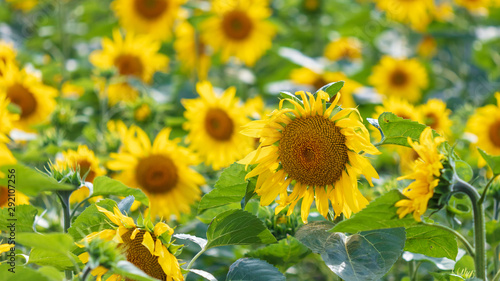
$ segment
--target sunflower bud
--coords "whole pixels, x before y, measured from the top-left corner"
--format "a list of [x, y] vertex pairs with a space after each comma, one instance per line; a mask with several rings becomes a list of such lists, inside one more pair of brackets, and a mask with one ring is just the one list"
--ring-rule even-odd
[[80, 175], [80, 169], [78, 166], [75, 170], [71, 167], [66, 166], [62, 167], [54, 164], [55, 163], [50, 162], [48, 168], [46, 168], [46, 171], [49, 176], [55, 179], [60, 183], [67, 183], [72, 185], [78, 188], [85, 185], [85, 178], [88, 174], [82, 175], [84, 176]]

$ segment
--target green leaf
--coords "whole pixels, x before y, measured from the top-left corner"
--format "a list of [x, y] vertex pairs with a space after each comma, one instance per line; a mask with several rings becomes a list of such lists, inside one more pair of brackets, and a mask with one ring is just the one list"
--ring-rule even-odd
[[5, 281], [34, 281], [32, 280], [41, 281], [51, 281], [47, 277], [40, 273], [28, 267], [19, 265], [15, 265], [14, 273], [10, 271], [12, 267], [8, 263], [4, 263], [0, 265], [0, 280]]
[[495, 220], [491, 220], [493, 221], [488, 221], [486, 224], [486, 240], [488, 244], [492, 247], [495, 247], [500, 244], [500, 223]]
[[479, 148], [478, 149], [478, 150], [481, 155], [488, 165], [492, 170], [493, 174], [496, 175], [500, 174], [500, 156], [496, 156], [490, 155], [483, 150]]
[[[30, 205], [19, 205], [15, 207], [15, 212], [12, 212], [12, 208], [0, 208], [0, 231], [4, 231], [10, 234], [11, 230], [10, 228], [11, 223], [15, 223], [15, 232], [33, 232], [33, 228], [35, 217], [38, 212], [34, 206]], [[13, 216], [10, 215], [13, 214]]]
[[159, 280], [150, 276], [149, 276], [133, 264], [127, 261], [119, 261], [115, 267], [113, 267], [113, 271], [118, 274], [131, 280], [144, 281], [155, 281]]
[[466, 279], [459, 275], [451, 273], [441, 272], [431, 272], [430, 274], [434, 277], [434, 281], [463, 281]]
[[55, 267], [47, 266], [42, 266], [44, 267], [40, 267], [37, 271], [52, 281], [64, 281], [65, 279], [64, 273], [56, 268]]
[[258, 218], [248, 212], [237, 209], [227, 211], [216, 216], [209, 226], [207, 232], [207, 239], [208, 241], [205, 250], [215, 247], [229, 245], [238, 245], [265, 244], [276, 243], [277, 241], [271, 233]]
[[205, 224], [209, 224], [217, 215], [225, 211], [235, 209], [241, 209], [241, 205], [239, 201], [238, 203], [230, 203], [230, 204], [212, 208], [208, 209], [202, 213], [195, 217], [198, 219], [203, 223]]
[[384, 112], [379, 116], [378, 121], [380, 128], [383, 132], [383, 138], [378, 145], [392, 144], [404, 146], [411, 147], [408, 143], [408, 136], [414, 141], [418, 141], [421, 133], [427, 126], [411, 120], [401, 118], [390, 112]]
[[273, 265], [277, 267], [282, 271], [286, 271], [287, 268], [294, 265], [299, 262], [310, 253], [309, 249], [292, 236], [288, 236], [288, 237], [279, 241], [278, 244], [273, 244], [250, 252], [246, 254], [246, 256], [259, 259], [264, 260]]
[[[36, 196], [44, 191], [59, 190], [73, 190], [74, 188], [72, 185], [59, 183], [54, 179], [33, 169], [20, 164], [14, 164], [10, 165], [4, 165], [0, 167], [0, 171], [4, 173], [6, 176], [0, 180], [0, 186], [14, 186], [16, 190], [21, 192], [29, 196]], [[11, 173], [8, 171], [15, 171], [15, 173]]]
[[119, 181], [110, 178], [106, 176], [99, 176], [94, 179], [93, 193], [92, 196], [107, 196], [111, 195], [120, 196], [127, 196], [132, 195], [138, 201], [147, 206], [149, 206], [149, 201], [147, 197], [140, 189], [128, 187]]
[[250, 179], [249, 178], [248, 183], [246, 189], [246, 194], [245, 192], [244, 200], [242, 203], [242, 209], [246, 209], [245, 208], [251, 198], [255, 195], [255, 191], [257, 179], [255, 177]]
[[39, 248], [33, 248], [30, 253], [29, 260], [29, 264], [35, 264], [43, 266], [52, 266], [60, 270], [64, 270], [69, 269], [74, 267], [73, 262], [76, 262], [80, 259], [73, 254], [68, 252], [64, 255], [57, 251], [53, 251]]
[[462, 160], [455, 160], [455, 170], [458, 176], [463, 180], [467, 182], [471, 180], [473, 176], [473, 171], [470, 165], [466, 162]]
[[294, 236], [301, 242], [314, 252], [319, 253], [326, 264], [332, 271], [344, 280], [348, 281], [369, 280], [377, 280], [383, 277], [397, 260], [403, 251], [405, 240], [405, 233], [404, 228], [381, 229], [363, 232], [347, 236], [343, 233], [332, 233], [327, 231], [332, 227], [333, 223], [326, 221], [310, 223], [301, 227]]
[[355, 214], [350, 218], [339, 223], [330, 231], [333, 232], [341, 232], [356, 233], [360, 231], [365, 231], [379, 229], [402, 227], [406, 227], [417, 223], [410, 214], [400, 220], [396, 212], [398, 208], [393, 205], [401, 199], [407, 198], [397, 190], [391, 190], [373, 201], [367, 206], [359, 212]]
[[108, 199], [104, 199], [86, 208], [73, 222], [71, 226], [68, 230], [68, 233], [72, 236], [75, 241], [79, 241], [89, 234], [105, 229], [109, 229], [110, 227], [109, 221], [105, 215], [97, 209], [96, 205], [104, 208], [110, 211], [113, 211], [113, 207], [117, 206], [115, 201]]
[[65, 254], [72, 250], [75, 246], [73, 239], [69, 234], [61, 233], [50, 233], [46, 234], [34, 233], [16, 233], [16, 243], [21, 244], [25, 246], [47, 250], [63, 254]]
[[289, 92], [285, 91], [281, 91], [280, 93], [280, 97], [284, 99], [290, 99], [298, 103], [299, 104], [303, 104], [303, 102], [296, 96]]
[[245, 258], [241, 258], [235, 262], [230, 266], [229, 271], [227, 275], [226, 281], [259, 281], [263, 280], [270, 281], [285, 281], [286, 279], [284, 275], [277, 269], [273, 266], [264, 261], [257, 259]]
[[330, 98], [334, 97], [341, 89], [344, 86], [345, 82], [343, 81], [336, 81], [338, 82], [333, 82], [323, 86], [316, 92], [318, 92], [321, 90], [325, 92], [329, 95]]
[[445, 230], [427, 225], [415, 225], [407, 228], [406, 231], [407, 240], [406, 241], [405, 250], [414, 253], [423, 254], [430, 257], [444, 257], [455, 260], [458, 252], [458, 245], [455, 236], [449, 232]]

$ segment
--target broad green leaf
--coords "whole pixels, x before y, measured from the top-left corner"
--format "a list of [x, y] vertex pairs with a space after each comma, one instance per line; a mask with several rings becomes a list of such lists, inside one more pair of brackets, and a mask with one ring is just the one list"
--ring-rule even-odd
[[447, 231], [442, 229], [426, 225], [416, 225], [406, 228], [406, 234], [407, 238], [405, 246], [405, 250], [414, 253], [423, 254], [430, 257], [444, 257], [455, 260], [458, 252], [458, 247], [456, 239], [454, 235]]
[[113, 207], [117, 206], [115, 201], [108, 199], [104, 199], [86, 208], [73, 222], [71, 226], [68, 230], [68, 232], [73, 238], [77, 242], [84, 238], [88, 234], [110, 228], [109, 221], [106, 216], [97, 209], [96, 205], [104, 208], [110, 211], [113, 211]]
[[288, 237], [279, 241], [278, 244], [273, 244], [250, 252], [246, 254], [246, 256], [259, 259], [264, 260], [273, 265], [277, 267], [282, 271], [286, 271], [287, 268], [294, 265], [299, 262], [310, 253], [309, 249], [292, 236], [288, 236]]
[[34, 233], [16, 233], [16, 243], [29, 247], [42, 249], [59, 253], [65, 254], [72, 250], [75, 246], [73, 239], [69, 234], [61, 233], [50, 233], [46, 234]]
[[34, 270], [28, 267], [17, 264], [14, 269], [14, 273], [10, 271], [11, 267], [8, 263], [2, 263], [0, 266], [0, 280], [5, 281], [35, 281], [33, 280], [40, 281], [51, 281], [46, 276], [41, 273]]
[[127, 261], [119, 261], [115, 267], [113, 269], [114, 272], [119, 274], [124, 277], [127, 277], [128, 279], [140, 281], [155, 281], [159, 280], [150, 276], [149, 276], [133, 264]]
[[463, 180], [467, 182], [471, 180], [473, 176], [473, 171], [469, 164], [466, 162], [462, 160], [455, 160], [455, 170], [458, 176]]
[[35, 264], [43, 266], [53, 266], [59, 270], [63, 270], [73, 268], [74, 265], [73, 262], [76, 262], [80, 259], [68, 251], [64, 256], [60, 252], [54, 251], [38, 248], [33, 248], [30, 253], [29, 258], [29, 264]]
[[418, 141], [421, 133], [427, 126], [411, 120], [401, 118], [390, 112], [384, 112], [379, 116], [378, 121], [380, 128], [383, 132], [383, 138], [378, 145], [387, 144], [401, 145], [402, 146], [411, 147], [408, 143], [408, 136], [414, 141]]
[[461, 271], [466, 270], [470, 272], [475, 270], [474, 258], [469, 255], [465, 255], [457, 261], [454, 267], [454, 271], [456, 272], [460, 272]]
[[[0, 180], [0, 186], [14, 186], [16, 190], [21, 192], [29, 196], [37, 196], [40, 192], [58, 190], [73, 190], [74, 188], [72, 185], [59, 183], [54, 179], [42, 173], [21, 164], [14, 164], [10, 165], [4, 165], [0, 167], [0, 171], [4, 173], [6, 176]], [[11, 173], [8, 171], [13, 171], [15, 169], [15, 173]]]
[[250, 199], [255, 195], [255, 191], [257, 179], [255, 177], [250, 179], [249, 179], [247, 184], [246, 191], [244, 198], [244, 199], [242, 202], [242, 209], [245, 209]]
[[225, 211], [233, 209], [239, 209], [241, 208], [241, 204], [239, 201], [238, 203], [234, 202], [236, 203], [232, 203], [225, 205], [221, 206], [208, 209], [207, 209], [202, 213], [195, 217], [198, 219], [203, 223], [205, 224], [209, 224], [217, 215]]
[[493, 247], [497, 246], [500, 242], [500, 223], [495, 220], [491, 220], [493, 221], [488, 221], [486, 224], [486, 239], [488, 243], [492, 247]]
[[92, 196], [107, 196], [111, 195], [120, 196], [127, 196], [132, 195], [138, 201], [147, 206], [149, 205], [149, 201], [147, 197], [140, 189], [128, 187], [119, 181], [110, 178], [106, 176], [99, 176], [94, 179], [93, 193]]
[[466, 280], [466, 279], [457, 274], [444, 272], [431, 272], [430, 274], [434, 277], [434, 281], [462, 281]]
[[323, 86], [318, 91], [322, 90], [328, 94], [330, 98], [334, 97], [341, 89], [344, 86], [345, 82], [343, 81], [336, 81], [338, 82], [333, 82]]
[[248, 212], [237, 209], [227, 211], [215, 217], [209, 226], [207, 232], [207, 239], [208, 241], [205, 249], [209, 249], [215, 247], [229, 245], [238, 245], [265, 244], [276, 243], [277, 241], [271, 233], [258, 218]]
[[327, 231], [334, 225], [330, 222], [326, 221], [310, 223], [301, 227], [297, 232], [295, 236], [298, 240], [314, 252], [319, 253], [326, 264], [333, 272], [344, 280], [348, 281], [373, 280], [378, 280], [386, 274], [399, 257], [403, 251], [405, 240], [405, 233], [404, 228], [381, 229], [363, 232], [347, 236], [343, 233], [332, 233]]
[[284, 281], [287, 279], [285, 277], [278, 269], [264, 261], [257, 259], [245, 258], [241, 258], [235, 262], [230, 266], [229, 271], [227, 275], [226, 281], [259, 281], [263, 280], [270, 281]]
[[0, 231], [5, 231], [7, 234], [11, 232], [11, 223], [15, 223], [15, 232], [33, 232], [33, 226], [35, 217], [38, 212], [34, 206], [30, 205], [19, 205], [15, 207], [15, 212], [12, 212], [12, 208], [0, 208]]
[[494, 175], [496, 175], [500, 174], [500, 156], [496, 156], [490, 155], [483, 150], [479, 148], [478, 149], [478, 150], [482, 157], [487, 163], [490, 168], [491, 168]]
[[49, 266], [42, 266], [44, 267], [40, 267], [37, 271], [52, 281], [64, 281], [65, 279], [64, 272], [57, 269], [57, 268]]
[[[429, 257], [425, 255], [421, 254], [413, 253], [406, 251], [402, 254], [402, 258], [406, 261], [427, 261], [433, 263], [438, 268], [442, 270], [453, 270], [456, 264], [456, 262], [457, 261], [446, 258], [437, 258]], [[465, 251], [459, 248], [456, 260], [460, 260], [465, 254]]]
[[350, 218], [337, 224], [330, 232], [341, 232], [356, 233], [360, 231], [365, 231], [379, 229], [402, 227], [406, 227], [417, 223], [410, 214], [400, 220], [397, 214], [397, 208], [393, 205], [400, 200], [407, 198], [397, 190], [391, 190], [373, 201], [367, 206], [359, 212], [355, 214]]

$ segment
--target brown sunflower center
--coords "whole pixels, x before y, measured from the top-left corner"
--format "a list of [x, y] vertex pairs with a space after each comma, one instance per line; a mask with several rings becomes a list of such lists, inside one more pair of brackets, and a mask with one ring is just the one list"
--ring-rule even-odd
[[168, 157], [161, 155], [151, 155], [139, 160], [136, 169], [136, 179], [140, 186], [148, 192], [153, 194], [166, 193], [175, 187], [179, 179], [177, 169], [173, 161]]
[[[162, 280], [167, 280], [167, 275], [166, 275], [158, 261], [159, 257], [152, 255], [148, 249], [142, 244], [143, 238], [146, 231], [142, 230], [139, 231], [134, 239], [129, 239], [134, 229], [131, 229], [121, 236], [123, 243], [122, 247], [124, 248], [127, 260], [136, 266], [150, 276]], [[154, 242], [156, 242], [156, 236], [152, 233], [150, 233], [152, 237]]]
[[5, 206], [7, 204], [8, 200], [8, 189], [6, 187], [0, 186], [0, 207]]
[[305, 117], [297, 118], [287, 125], [283, 132], [279, 145], [279, 153], [282, 166], [289, 177], [296, 181], [309, 186], [324, 186], [334, 184], [341, 176], [343, 170], [348, 160], [346, 141], [345, 136], [340, 132], [340, 128], [335, 126], [332, 121], [321, 116], [311, 116]]
[[427, 125], [431, 127], [433, 129], [437, 129], [439, 126], [439, 119], [435, 113], [431, 112], [430, 112], [428, 113], [427, 113], [425, 117], [426, 117], [426, 121]]
[[[80, 175], [82, 176], [86, 174], [88, 172], [87, 176], [85, 180], [85, 181], [89, 182], [93, 182], [94, 179], [96, 175], [94, 171], [91, 170], [91, 163], [87, 160], [79, 160], [75, 165], [80, 167]], [[75, 167], [74, 167], [72, 168], [77, 168]]]
[[205, 118], [205, 128], [208, 134], [215, 139], [219, 141], [226, 141], [230, 139], [233, 134], [234, 130], [234, 125], [233, 121], [229, 115], [223, 110], [217, 108], [213, 108], [207, 111]]
[[137, 77], [141, 77], [143, 73], [144, 69], [144, 67], [140, 58], [134, 55], [124, 54], [122, 54], [115, 59], [114, 63], [116, 67], [117, 67], [120, 75], [132, 75]]
[[391, 85], [395, 86], [397, 87], [406, 85], [409, 79], [408, 74], [408, 73], [400, 69], [397, 69], [391, 74], [390, 79]]
[[489, 131], [489, 137], [491, 141], [495, 146], [500, 147], [500, 120], [498, 120], [490, 126]]
[[33, 94], [27, 89], [22, 85], [18, 84], [14, 84], [7, 89], [7, 95], [11, 102], [15, 104], [21, 108], [21, 118], [25, 118], [29, 116], [35, 112], [37, 107], [37, 102]]
[[134, 7], [137, 12], [145, 19], [149, 20], [153, 20], [159, 18], [166, 11], [168, 7], [168, 3], [167, 0], [134, 0]]
[[223, 16], [222, 23], [222, 28], [225, 34], [230, 38], [236, 40], [242, 40], [247, 38], [250, 34], [253, 28], [253, 24], [251, 20], [248, 16], [246, 12], [242, 11], [234, 10], [229, 12], [228, 12]]

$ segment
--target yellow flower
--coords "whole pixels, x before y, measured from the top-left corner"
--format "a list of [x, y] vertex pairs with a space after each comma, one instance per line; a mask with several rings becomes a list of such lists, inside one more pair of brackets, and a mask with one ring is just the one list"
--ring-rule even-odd
[[417, 53], [422, 57], [427, 58], [431, 58], [436, 54], [437, 50], [437, 45], [436, 41], [433, 37], [429, 36], [424, 36], [417, 47]]
[[[0, 40], [0, 63], [7, 64], [11, 63], [16, 64], [16, 58], [17, 52], [14, 48], [13, 44], [7, 42], [3, 40]], [[0, 68], [0, 76], [2, 76], [2, 71]]]
[[49, 86], [44, 85], [40, 79], [24, 70], [19, 70], [13, 63], [0, 65], [1, 72], [3, 72], [3, 76], [0, 76], [0, 95], [6, 95], [10, 102], [18, 106], [21, 110], [20, 118], [14, 122], [14, 127], [27, 131], [32, 131], [31, 126], [43, 123], [54, 110], [56, 103], [54, 99], [58, 93], [56, 89]]
[[189, 132], [186, 140], [190, 148], [196, 152], [200, 158], [207, 165], [211, 165], [214, 170], [218, 170], [225, 167], [242, 158], [253, 149], [253, 143], [252, 139], [240, 134], [241, 127], [250, 121], [246, 116], [245, 108], [239, 104], [239, 99], [235, 98], [236, 89], [233, 87], [228, 88], [219, 98], [216, 94], [210, 82], [206, 82], [197, 83], [196, 88], [200, 98], [189, 100], [183, 99], [182, 103], [186, 109], [184, 115], [188, 121], [182, 127]]
[[271, 15], [271, 11], [268, 6], [268, 0], [262, 0], [250, 1], [244, 0], [214, 0], [212, 3], [212, 12], [216, 15], [202, 22], [201, 29], [201, 39], [207, 44], [213, 47], [215, 51], [221, 51], [221, 57], [224, 62], [228, 61], [230, 57], [234, 56], [238, 58], [247, 65], [252, 66], [272, 45], [271, 41], [276, 32], [275, 27], [266, 19]]
[[144, 122], [151, 114], [151, 110], [150, 106], [146, 103], [144, 103], [138, 107], [134, 110], [134, 119], [139, 122]]
[[432, 129], [428, 127], [420, 134], [419, 143], [414, 142], [408, 137], [408, 142], [419, 156], [413, 167], [413, 173], [399, 178], [397, 180], [408, 179], [416, 180], [403, 190], [403, 194], [409, 199], [402, 199], [395, 204], [398, 209], [397, 213], [401, 219], [411, 212], [416, 221], [421, 221], [421, 216], [425, 213], [429, 199], [431, 199], [434, 193], [434, 188], [440, 183], [438, 178], [441, 174], [440, 170], [444, 167], [441, 162], [445, 155], [439, 153], [438, 146], [445, 141], [443, 137], [437, 137], [433, 139], [432, 134]]
[[206, 44], [188, 21], [181, 23], [176, 29], [175, 33], [176, 35], [176, 39], [174, 43], [174, 48], [178, 59], [182, 64], [183, 69], [188, 72], [196, 71], [199, 80], [202, 81], [206, 79], [211, 63], [211, 58], [208, 52]]
[[361, 43], [357, 38], [351, 37], [342, 37], [338, 39], [329, 43], [326, 47], [324, 52], [324, 56], [330, 60], [334, 61], [346, 59], [347, 60], [353, 60], [360, 59], [362, 55], [362, 47]]
[[434, 18], [438, 21], [443, 22], [448, 22], [453, 20], [455, 16], [454, 12], [453, 7], [451, 3], [445, 2], [438, 4], [434, 7], [433, 14]]
[[6, 0], [9, 4], [10, 2], [14, 9], [22, 10], [24, 12], [28, 12], [32, 10], [38, 3], [38, 0]]
[[452, 122], [449, 118], [451, 110], [446, 108], [446, 103], [441, 100], [437, 99], [429, 99], [426, 104], [420, 105], [417, 109], [419, 110], [423, 120], [425, 124], [429, 126], [440, 134], [448, 137], [451, 133]]
[[[361, 153], [379, 154], [378, 150], [370, 143], [368, 131], [358, 118], [359, 112], [355, 108], [340, 109], [336, 105], [341, 96], [339, 94], [329, 107], [325, 108], [327, 102], [330, 98], [325, 92], [319, 91], [316, 98], [309, 93], [297, 92], [302, 98], [303, 104], [291, 99], [285, 99], [280, 102], [279, 110], [275, 110], [267, 119], [254, 121], [245, 126], [244, 135], [261, 138], [259, 147], [238, 163], [259, 165], [247, 174], [246, 178], [258, 176], [255, 192], [261, 196], [261, 206], [269, 205], [279, 196], [276, 214], [289, 205], [287, 216], [291, 214], [296, 204], [302, 198], [301, 212], [302, 220], [306, 222], [312, 202], [316, 199], [316, 206], [320, 214], [326, 217], [329, 211], [329, 200], [331, 201], [336, 217], [342, 213], [347, 217], [365, 207], [368, 202], [357, 188], [357, 179], [360, 174], [364, 174], [371, 186], [373, 178], [378, 178], [378, 174], [367, 159]], [[295, 108], [283, 108], [283, 101], [289, 101]], [[287, 188], [290, 184], [294, 184], [293, 191], [288, 195]]]
[[[99, 206], [96, 206], [100, 212], [105, 214], [114, 226], [112, 229], [107, 229], [89, 234], [84, 240], [88, 242], [97, 237], [101, 239], [118, 243], [118, 246], [125, 251], [126, 259], [140, 269], [150, 276], [161, 280], [176, 281], [184, 280], [180, 268], [177, 258], [173, 255], [159, 237], [164, 234], [171, 236], [175, 231], [165, 223], [159, 221], [152, 230], [140, 228], [136, 225], [133, 219], [122, 214], [118, 208], [114, 206], [113, 213]], [[98, 281], [109, 270], [100, 266], [92, 271], [92, 275], [98, 275]], [[117, 274], [113, 274], [106, 280], [125, 280]], [[79, 256], [83, 263], [87, 263], [89, 257], [87, 253]]]
[[125, 76], [132, 76], [145, 82], [149, 83], [153, 75], [157, 71], [163, 71], [167, 69], [168, 61], [168, 57], [158, 52], [160, 48], [160, 42], [152, 40], [151, 38], [146, 36], [136, 35], [129, 33], [123, 38], [119, 31], [115, 29], [113, 32], [113, 40], [105, 37], [102, 42], [103, 50], [97, 50], [91, 53], [90, 58], [90, 62], [95, 66], [101, 69], [105, 69], [116, 68], [119, 74]]
[[118, 82], [108, 85], [107, 90], [108, 104], [111, 106], [121, 103], [125, 103], [125, 104], [134, 102], [139, 98], [140, 94], [138, 90], [133, 87], [127, 82]]
[[170, 128], [163, 129], [156, 137], [152, 146], [148, 136], [143, 130], [136, 126], [131, 126], [128, 131], [123, 142], [123, 147], [119, 153], [110, 153], [111, 160], [107, 164], [108, 168], [115, 171], [123, 171], [115, 178], [132, 187], [139, 188], [149, 197], [151, 214], [168, 218], [174, 213], [178, 218], [181, 213], [189, 213], [191, 204], [200, 199], [201, 192], [199, 187], [205, 183], [204, 178], [189, 166], [198, 164], [196, 157], [190, 151], [185, 148], [178, 146], [180, 139], [169, 140]]
[[8, 135], [12, 129], [13, 127], [13, 123], [18, 120], [19, 120], [20, 116], [17, 114], [12, 113], [8, 110], [8, 106], [10, 102], [10, 100], [8, 99], [6, 94], [0, 92], [0, 125], [1, 123], [0, 130], [0, 142], [8, 142], [9, 140], [6, 135]]
[[15, 206], [22, 205], [29, 205], [29, 197], [17, 190], [15, 190], [15, 193], [12, 193], [12, 189], [10, 194], [9, 195], [9, 190], [8, 188], [4, 186], [0, 186], [0, 208], [9, 207], [14, 207], [10, 204], [15, 204]]
[[460, 6], [465, 7], [468, 11], [472, 13], [483, 14], [488, 14], [488, 9], [491, 4], [492, 4], [491, 0], [454, 0], [457, 5]]
[[372, 74], [369, 78], [369, 83], [373, 85], [380, 94], [387, 96], [395, 96], [403, 98], [411, 102], [414, 102], [420, 99], [422, 89], [426, 88], [428, 84], [428, 78], [426, 70], [418, 60], [414, 59], [396, 59], [385, 55], [376, 66], [372, 69]]
[[434, 0], [429, 0], [375, 0], [378, 9], [382, 10], [386, 12], [387, 17], [393, 20], [408, 24], [414, 29], [418, 31], [424, 31], [432, 19], [431, 17], [434, 6]]
[[359, 88], [363, 86], [359, 83], [350, 79], [342, 72], [332, 72], [326, 71], [321, 74], [316, 73], [309, 69], [305, 68], [301, 68], [292, 70], [290, 76], [292, 80], [296, 83], [305, 85], [309, 85], [313, 86], [315, 90], [317, 90], [329, 83], [339, 81], [345, 81], [344, 87], [340, 90], [341, 96], [339, 103], [342, 107], [355, 107], [356, 104], [353, 98], [353, 93]]
[[85, 92], [85, 90], [83, 87], [73, 84], [68, 81], [63, 83], [61, 91], [62, 92], [62, 96], [66, 98], [78, 98], [82, 96]]
[[120, 23], [127, 31], [139, 34], [146, 34], [156, 39], [165, 40], [171, 37], [173, 26], [175, 21], [178, 16], [180, 9], [180, 7], [186, 0], [116, 0], [112, 2], [111, 7], [119, 19]]

